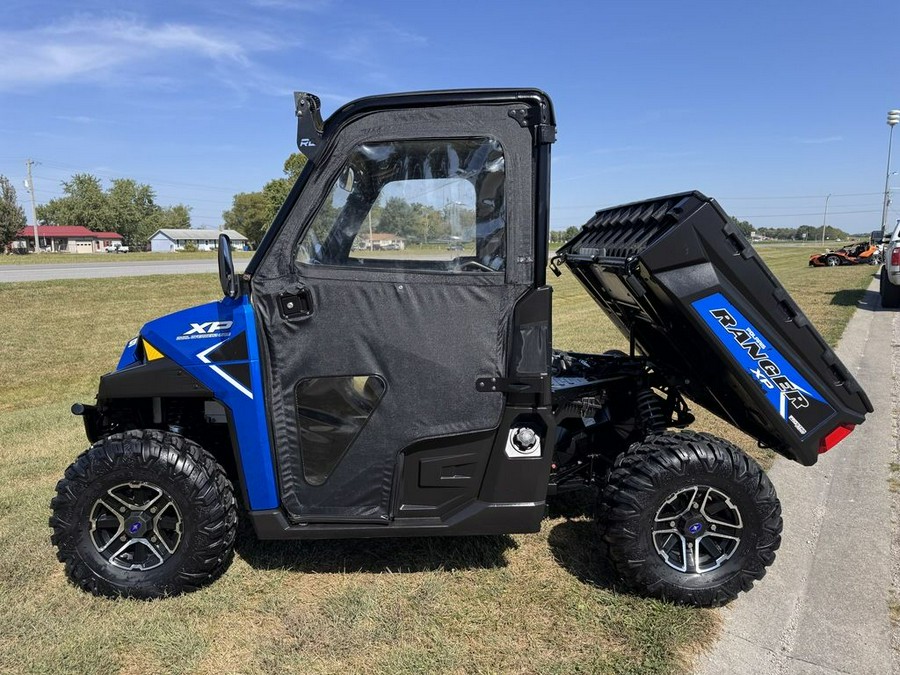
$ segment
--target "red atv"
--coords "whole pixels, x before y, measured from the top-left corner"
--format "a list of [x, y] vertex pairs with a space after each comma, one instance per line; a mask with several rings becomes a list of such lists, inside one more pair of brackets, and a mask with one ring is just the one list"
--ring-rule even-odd
[[881, 260], [880, 250], [876, 245], [867, 242], [849, 244], [837, 250], [829, 250], [824, 253], [812, 255], [809, 260], [809, 266], [832, 266], [866, 264], [880, 264]]

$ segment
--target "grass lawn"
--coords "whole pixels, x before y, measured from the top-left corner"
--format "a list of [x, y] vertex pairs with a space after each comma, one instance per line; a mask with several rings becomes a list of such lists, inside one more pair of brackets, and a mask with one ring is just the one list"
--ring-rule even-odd
[[[197, 593], [157, 602], [115, 601], [94, 598], [69, 586], [49, 544], [48, 504], [61, 472], [87, 444], [79, 420], [68, 413], [70, 402], [92, 400], [98, 376], [114, 366], [122, 347], [146, 319], [218, 297], [215, 275], [202, 275], [0, 284], [0, 377], [4, 395], [0, 401], [0, 672], [82, 673], [204, 672], [571, 673], [666, 673], [686, 670], [693, 652], [710, 644], [718, 629], [718, 614], [615, 593], [604, 579], [589, 520], [556, 507], [539, 534], [472, 538], [292, 543], [262, 543], [241, 536], [236, 561], [224, 578]], [[833, 344], [874, 272], [874, 268], [807, 269], [808, 249], [771, 248], [764, 252], [774, 271]], [[555, 335], [557, 346], [588, 351], [622, 347], [624, 342], [567, 274], [555, 282]], [[727, 426], [703, 414], [697, 426], [725, 435]], [[728, 432], [746, 448], [753, 442]]]

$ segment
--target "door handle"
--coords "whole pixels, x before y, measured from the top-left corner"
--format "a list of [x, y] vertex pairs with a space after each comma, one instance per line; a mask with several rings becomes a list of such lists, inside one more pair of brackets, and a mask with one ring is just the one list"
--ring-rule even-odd
[[282, 293], [278, 297], [278, 304], [281, 317], [288, 320], [295, 319], [302, 319], [310, 316], [313, 310], [312, 297], [308, 288], [304, 286], [293, 292]]

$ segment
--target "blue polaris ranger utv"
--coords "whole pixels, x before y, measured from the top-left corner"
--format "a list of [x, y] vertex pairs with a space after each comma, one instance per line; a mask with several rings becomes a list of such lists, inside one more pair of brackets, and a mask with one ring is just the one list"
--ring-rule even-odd
[[94, 594], [151, 598], [197, 589], [223, 574], [231, 561], [239, 517], [262, 539], [359, 538], [537, 532], [549, 498], [569, 490], [596, 489], [597, 540], [622, 584], [647, 594], [702, 606], [727, 602], [763, 576], [780, 543], [781, 511], [773, 487], [758, 465], [735, 445], [710, 435], [683, 430], [693, 422], [688, 401], [701, 405], [787, 458], [809, 466], [861, 423], [872, 409], [867, 396], [715, 201], [693, 191], [598, 211], [550, 260], [550, 270], [571, 273], [629, 340], [630, 352], [569, 353], [552, 350], [551, 287], [547, 284], [551, 150], [557, 131], [550, 99], [540, 91], [524, 89], [430, 92], [370, 97], [347, 104], [323, 122], [315, 95], [297, 93], [298, 146], [309, 160], [246, 270], [236, 275], [226, 236], [219, 239], [219, 270], [224, 299], [150, 321], [126, 346], [115, 370], [101, 377], [95, 404], [74, 404], [92, 446], [67, 469], [52, 501], [52, 540], [72, 582]]

